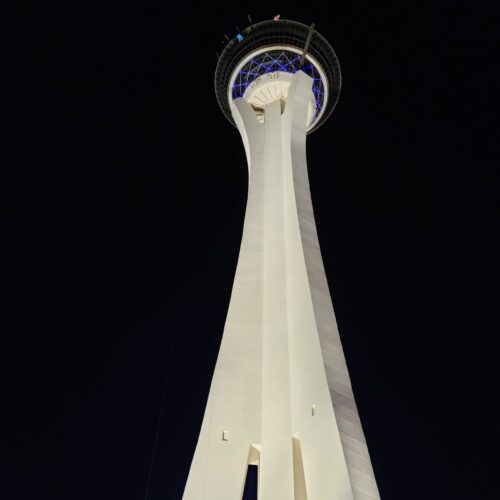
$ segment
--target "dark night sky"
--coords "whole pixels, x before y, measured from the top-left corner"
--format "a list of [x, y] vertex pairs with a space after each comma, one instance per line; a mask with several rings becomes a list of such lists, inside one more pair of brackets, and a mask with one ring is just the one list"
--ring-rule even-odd
[[473, 9], [470, 2], [355, 2], [346, 0], [293, 8], [226, 5], [128, 6], [97, 10], [64, 7], [25, 12], [21, 29], [6, 44], [16, 90], [10, 102], [16, 110], [6, 134], [17, 144], [3, 183], [2, 207], [4, 312], [0, 367], [2, 390], [0, 498], [4, 499], [143, 500], [165, 373], [170, 368], [149, 500], [180, 500], [196, 441], [222, 332], [241, 238], [247, 183], [245, 156], [239, 136], [220, 112], [213, 90], [213, 76], [223, 34], [235, 35], [234, 25], [245, 26], [248, 10], [256, 22], [276, 15], [316, 25], [338, 53], [343, 73], [343, 90], [331, 119], [308, 139], [308, 163], [319, 237], [353, 386], [383, 500], [493, 499], [498, 493], [499, 408], [497, 374], [498, 299], [496, 271], [498, 190], [494, 185], [494, 145], [499, 86], [492, 81], [498, 64], [494, 33], [497, 25], [488, 7]]

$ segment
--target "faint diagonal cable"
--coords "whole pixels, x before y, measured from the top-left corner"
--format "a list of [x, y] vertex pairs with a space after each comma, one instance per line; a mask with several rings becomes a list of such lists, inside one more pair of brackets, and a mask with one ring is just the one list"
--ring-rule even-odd
[[161, 418], [163, 414], [163, 409], [165, 401], [166, 394], [166, 390], [168, 383], [170, 368], [172, 363], [174, 346], [175, 344], [176, 330], [174, 330], [171, 341], [170, 347], [169, 358], [167, 364], [162, 390], [159, 412], [157, 422], [155, 435], [149, 469], [145, 492], [144, 500], [148, 500], [151, 483], [153, 467], [156, 454], [157, 445], [159, 440], [161, 423]]

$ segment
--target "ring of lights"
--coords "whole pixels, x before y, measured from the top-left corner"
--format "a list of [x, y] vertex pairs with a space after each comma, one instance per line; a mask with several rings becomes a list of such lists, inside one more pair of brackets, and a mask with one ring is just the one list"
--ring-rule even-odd
[[[290, 52], [301, 56], [303, 51], [290, 45], [276, 45], [258, 49], [250, 53], [240, 61], [234, 70], [229, 80], [227, 99], [231, 106], [234, 98], [234, 87], [236, 80], [240, 73], [246, 65], [257, 57], [263, 54], [277, 52]], [[320, 120], [327, 106], [328, 100], [328, 81], [324, 71], [316, 59], [307, 53], [306, 59], [314, 68], [319, 75], [321, 82], [321, 90], [323, 94], [321, 103], [316, 115], [308, 127], [308, 131], [315, 127]], [[254, 78], [247, 81], [248, 85], [254, 81], [260, 76], [268, 72], [265, 71], [260, 74], [256, 73]], [[287, 72], [294, 73], [300, 69], [292, 64], [291, 68], [293, 71], [286, 70]]]
[[321, 71], [321, 83], [328, 96], [327, 102], [324, 102], [320, 110], [321, 115], [317, 115], [308, 131], [310, 133], [322, 125], [331, 114], [338, 100], [341, 87], [341, 73], [338, 59], [329, 42], [316, 30], [311, 31], [311, 27], [299, 22], [280, 19], [279, 21], [269, 20], [250, 25], [228, 41], [219, 57], [214, 77], [214, 86], [217, 99], [222, 111], [231, 124], [236, 126], [232, 112], [232, 100], [230, 80], [235, 76], [235, 69], [251, 54], [255, 55], [260, 51], [266, 52], [274, 46], [286, 47], [287, 51], [293, 50], [294, 55], [302, 54], [308, 42], [306, 63]]

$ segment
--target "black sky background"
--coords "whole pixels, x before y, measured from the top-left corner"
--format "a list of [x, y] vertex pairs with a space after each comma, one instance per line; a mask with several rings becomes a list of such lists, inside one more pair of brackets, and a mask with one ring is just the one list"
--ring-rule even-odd
[[16, 110], [8, 124], [7, 138], [16, 139], [13, 160], [5, 163], [2, 202], [4, 308], [0, 368], [2, 384], [0, 499], [144, 499], [165, 373], [168, 379], [149, 499], [180, 499], [196, 442], [224, 324], [241, 237], [248, 173], [240, 137], [219, 110], [213, 90], [213, 75], [224, 32], [233, 37], [236, 25], [244, 28], [248, 12], [256, 22], [279, 14], [315, 26], [331, 43], [339, 57], [343, 74], [342, 94], [332, 117], [308, 139], [308, 164], [318, 232], [342, 340], [381, 495], [384, 500], [497, 498], [499, 432], [497, 274], [498, 191], [495, 185], [498, 99], [496, 21], [491, 5], [473, 7], [470, 2], [335, 2], [302, 6], [221, 4], [127, 5], [98, 9], [64, 6], [26, 10], [21, 29], [6, 42], [16, 93], [4, 95]]

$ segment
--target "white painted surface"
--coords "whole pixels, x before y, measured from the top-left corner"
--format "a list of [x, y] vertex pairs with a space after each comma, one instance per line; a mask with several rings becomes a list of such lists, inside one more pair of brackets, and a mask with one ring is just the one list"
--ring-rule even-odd
[[[234, 69], [230, 78], [228, 86], [228, 103], [234, 103], [232, 96], [232, 90], [237, 76], [242, 69], [249, 61], [257, 56], [266, 52], [279, 51], [283, 51], [292, 52], [298, 55], [302, 55], [303, 51], [291, 45], [281, 44], [283, 45], [278, 45], [262, 47], [246, 55]], [[322, 81], [324, 94], [323, 105], [316, 116], [313, 124], [312, 120], [308, 120], [307, 130], [310, 130], [316, 122], [320, 120], [326, 108], [329, 97], [329, 91], [328, 80], [323, 69], [317, 60], [309, 53], [306, 56], [306, 61], [313, 64]], [[234, 108], [233, 110], [233, 119], [234, 117]]]
[[379, 497], [344, 358], [317, 239], [308, 182], [305, 149], [308, 108], [310, 104], [312, 79], [301, 71], [293, 76], [283, 115], [279, 98], [265, 104], [265, 122], [260, 124], [250, 104], [243, 99], [234, 100], [233, 116], [242, 136], [249, 166], [249, 192], [240, 254], [223, 337], [197, 447], [184, 493], [184, 500], [241, 500], [248, 463], [259, 465], [259, 500], [373, 500]]
[[[278, 99], [281, 103], [281, 108], [283, 109], [288, 97], [288, 91], [294, 74], [282, 71], [277, 71], [264, 74], [254, 80], [247, 88], [243, 96], [244, 100], [253, 106], [256, 113], [257, 119], [264, 124], [264, 108], [273, 101]], [[306, 129], [309, 129], [313, 124], [316, 108], [314, 93], [311, 88], [309, 94], [307, 109]]]

